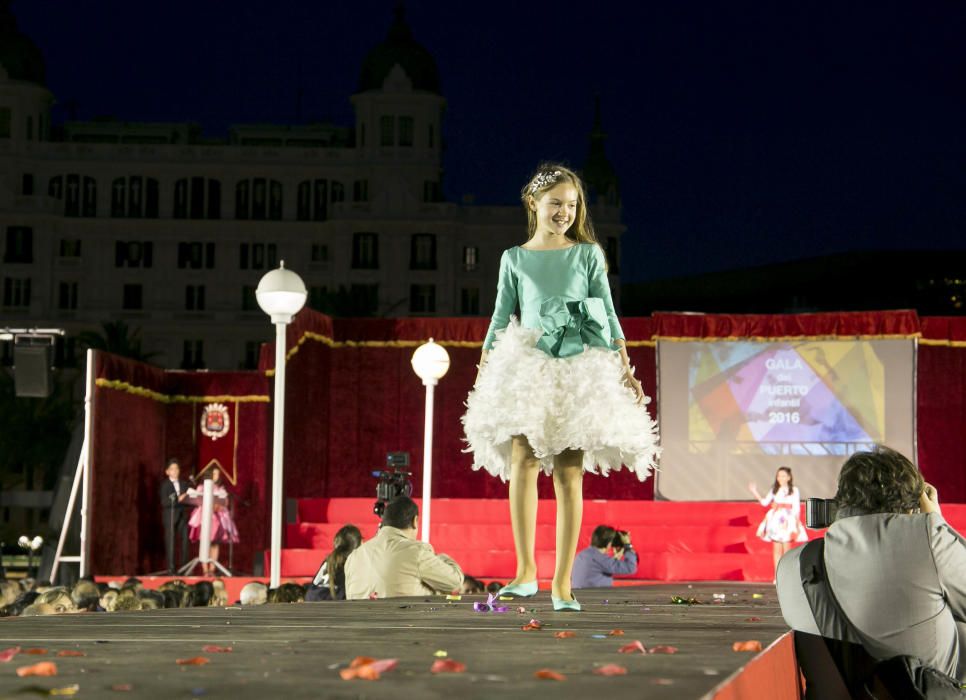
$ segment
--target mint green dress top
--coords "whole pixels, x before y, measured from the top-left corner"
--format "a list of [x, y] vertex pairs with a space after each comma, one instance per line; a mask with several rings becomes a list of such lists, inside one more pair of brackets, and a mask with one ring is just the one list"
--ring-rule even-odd
[[545, 473], [552, 473], [555, 456], [569, 449], [582, 451], [584, 471], [605, 474], [624, 465], [645, 481], [659, 454], [656, 425], [644, 404], [637, 404], [634, 392], [624, 383], [625, 371], [614, 341], [624, 337], [611, 297], [603, 252], [597, 244], [577, 244], [569, 248], [541, 251], [514, 247], [502, 253], [496, 305], [484, 346], [488, 353], [475, 386], [467, 398], [463, 424], [473, 469], [484, 469], [505, 481], [510, 477], [512, 438], [524, 436]]
[[584, 344], [599, 347], [612, 347], [613, 340], [625, 338], [613, 305], [603, 250], [596, 244], [580, 243], [567, 248], [552, 250], [530, 250], [517, 246], [506, 250], [502, 255], [494, 313], [484, 343], [484, 349], [492, 350], [497, 331], [508, 327], [510, 317], [519, 305], [521, 325], [525, 328], [540, 329], [545, 331], [537, 346], [555, 357], [566, 357], [583, 351]]

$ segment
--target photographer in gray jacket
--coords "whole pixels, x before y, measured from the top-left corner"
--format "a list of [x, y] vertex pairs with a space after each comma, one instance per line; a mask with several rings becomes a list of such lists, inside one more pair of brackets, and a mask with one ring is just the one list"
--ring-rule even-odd
[[[903, 454], [879, 445], [871, 452], [853, 453], [840, 470], [836, 498], [838, 513], [825, 535], [824, 561], [831, 592], [852, 625], [861, 633], [863, 647], [874, 659], [883, 660], [898, 656], [918, 657], [925, 665], [963, 681], [966, 677], [966, 542], [942, 517], [937, 492]], [[777, 588], [783, 617], [793, 629], [836, 640], [832, 620], [813, 614], [804, 591], [800, 567], [801, 547], [782, 556], [777, 573]]]

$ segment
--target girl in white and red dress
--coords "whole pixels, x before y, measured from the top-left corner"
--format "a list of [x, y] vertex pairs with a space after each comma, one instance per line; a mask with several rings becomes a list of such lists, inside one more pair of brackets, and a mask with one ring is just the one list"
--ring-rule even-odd
[[757, 536], [767, 542], [773, 542], [773, 556], [775, 568], [783, 554], [790, 550], [794, 543], [808, 542], [808, 537], [800, 518], [800, 507], [801, 501], [799, 489], [794, 486], [791, 468], [782, 465], [776, 472], [775, 479], [772, 490], [763, 498], [754, 483], [749, 483], [749, 489], [762, 506], [770, 507], [757, 530]]
[[[227, 506], [216, 502], [213, 507], [211, 529], [210, 561], [214, 562], [218, 561], [220, 543], [239, 543], [238, 531]], [[188, 521], [189, 531], [189, 537], [192, 542], [198, 542], [200, 537], [202, 518], [202, 507], [199, 503], [192, 512]], [[229, 496], [228, 492], [222, 484], [220, 470], [216, 467], [211, 469], [211, 478], [213, 482], [213, 497], [226, 502]], [[210, 576], [214, 574], [214, 563], [204, 563], [203, 575]], [[199, 489], [188, 489], [188, 495], [193, 497], [200, 498], [203, 492]]]

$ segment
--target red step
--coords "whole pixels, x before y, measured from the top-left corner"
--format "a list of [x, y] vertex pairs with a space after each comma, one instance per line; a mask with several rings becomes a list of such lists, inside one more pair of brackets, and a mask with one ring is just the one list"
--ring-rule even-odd
[[[631, 531], [639, 559], [638, 572], [626, 579], [674, 581], [707, 580], [772, 581], [771, 544], [760, 540], [754, 533], [765, 511], [755, 502], [586, 501], [578, 548], [588, 547], [592, 530], [599, 524], [608, 524]], [[515, 557], [506, 501], [493, 499], [438, 499], [433, 501], [431, 541], [437, 551], [447, 553], [460, 563], [465, 572], [486, 580], [507, 580], [515, 574]], [[298, 502], [298, 522], [287, 525], [286, 540], [288, 547], [282, 551], [282, 576], [313, 576], [330, 549], [335, 532], [346, 523], [356, 523], [367, 539], [376, 533], [378, 523], [372, 512], [373, 499], [303, 499]], [[538, 504], [538, 524], [536, 538], [538, 577], [550, 579], [554, 570], [555, 502], [546, 499]], [[942, 507], [946, 519], [958, 532], [966, 531], [966, 504], [947, 504]], [[820, 531], [810, 531], [812, 537], [822, 536]]]

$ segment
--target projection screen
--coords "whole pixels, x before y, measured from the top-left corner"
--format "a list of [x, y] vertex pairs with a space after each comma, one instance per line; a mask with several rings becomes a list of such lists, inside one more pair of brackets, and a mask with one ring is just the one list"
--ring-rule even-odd
[[659, 419], [663, 451], [655, 486], [656, 498], [671, 500], [745, 500], [749, 498], [748, 483], [755, 482], [762, 493], [771, 486], [778, 466], [790, 466], [803, 497], [834, 495], [838, 471], [849, 454], [869, 449], [876, 443], [889, 445], [916, 461], [914, 446], [915, 340], [832, 340], [777, 342], [731, 341], [699, 342], [659, 341], [657, 347], [659, 386]]

